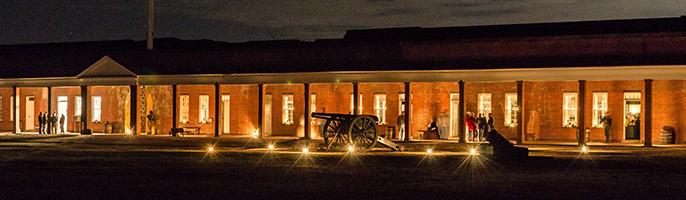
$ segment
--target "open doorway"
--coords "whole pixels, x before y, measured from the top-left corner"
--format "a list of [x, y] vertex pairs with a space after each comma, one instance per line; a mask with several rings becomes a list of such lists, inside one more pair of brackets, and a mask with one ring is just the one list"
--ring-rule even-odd
[[624, 110], [625, 140], [636, 140], [640, 139], [640, 135], [641, 107], [641, 92], [624, 92]]
[[222, 95], [222, 134], [229, 134], [230, 132], [230, 96], [228, 95]]
[[67, 114], [68, 102], [68, 97], [66, 96], [58, 96], [58, 105], [57, 116], [56, 116], [58, 121], [57, 122], [59, 123], [62, 116], [64, 116], [64, 124], [63, 124], [57, 129], [58, 133], [61, 133], [61, 130], [67, 130], [66, 127], [69, 123], [68, 122]]

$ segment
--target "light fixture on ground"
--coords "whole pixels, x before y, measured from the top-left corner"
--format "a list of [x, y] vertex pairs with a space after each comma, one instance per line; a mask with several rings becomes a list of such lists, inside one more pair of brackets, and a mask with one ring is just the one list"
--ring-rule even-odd
[[432, 153], [432, 149], [428, 149], [427, 152], [427, 154], [431, 154]]
[[582, 152], [587, 152], [588, 149], [587, 148], [584, 144], [582, 147]]
[[349, 146], [348, 149], [348, 151], [354, 151], [354, 147], [353, 146]]
[[308, 153], [309, 152], [308, 148], [303, 148], [302, 151], [304, 153]]
[[210, 152], [212, 152], [214, 150], [213, 147], [209, 147], [208, 150]]
[[253, 138], [257, 138], [258, 136], [258, 130], [254, 130], [253, 133]]
[[471, 149], [470, 152], [470, 154], [476, 154], [476, 150], [475, 149]]
[[274, 148], [274, 145], [270, 145], [272, 144], [268, 145], [268, 149], [271, 150], [275, 149]]

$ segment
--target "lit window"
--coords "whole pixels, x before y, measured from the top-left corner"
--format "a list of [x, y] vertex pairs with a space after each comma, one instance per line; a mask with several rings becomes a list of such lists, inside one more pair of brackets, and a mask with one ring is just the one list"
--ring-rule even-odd
[[[517, 111], [518, 107], [517, 102], [517, 94], [515, 93], [507, 93], [509, 94], [505, 94], [505, 110], [504, 117], [505, 125], [508, 126], [516, 126], [517, 124]], [[487, 117], [487, 115], [484, 116]]]
[[[316, 111], [316, 94], [311, 94], [310, 97], [310, 115], [308, 116], [311, 116], [311, 112], [312, 113]], [[316, 124], [317, 120], [317, 118], [311, 117], [311, 124]]]
[[[491, 94], [489, 93], [479, 93], [478, 96], [478, 110], [479, 114], [482, 114], [487, 117], [488, 113], [491, 113]], [[473, 117], [477, 117], [479, 116], [475, 116]]]
[[81, 115], [81, 106], [82, 108], [81, 102], [82, 104], [81, 100], [82, 100], [80, 96], [76, 96], [75, 99], [75, 111], [76, 115]]
[[283, 119], [282, 117], [283, 124], [289, 125], [293, 124], [294, 112], [294, 102], [293, 95], [289, 95], [291, 94], [287, 95], [283, 95]]
[[204, 124], [209, 122], [209, 95], [199, 95], [199, 124]]
[[[354, 115], [354, 106], [353, 108], [354, 102], [354, 94], [351, 94], [350, 97], [351, 101], [350, 102], [350, 113], [353, 113]], [[363, 95], [359, 94], [359, 101], [358, 114], [362, 114], [362, 96]]]
[[375, 112], [376, 116], [379, 118], [379, 124], [385, 124], [386, 122], [386, 95], [384, 94], [376, 94], [374, 95], [375, 101]]
[[593, 126], [596, 127], [600, 127], [602, 123], [601, 122], [602, 117], [604, 117], [606, 112], [608, 111], [608, 94], [606, 93], [593, 93]]
[[99, 96], [93, 96], [93, 114], [92, 121], [95, 122], [99, 122], [102, 120], [101, 117], [101, 97]]
[[564, 93], [563, 110], [563, 123], [565, 127], [576, 127], [577, 125], [577, 93]]
[[2, 115], [3, 117], [2, 112], [3, 111], [2, 107], [3, 109], [2, 104], [2, 96], [0, 96], [0, 123], [2, 120]]
[[181, 104], [180, 113], [180, 123], [184, 124], [189, 122], [189, 95], [180, 95], [180, 106]]

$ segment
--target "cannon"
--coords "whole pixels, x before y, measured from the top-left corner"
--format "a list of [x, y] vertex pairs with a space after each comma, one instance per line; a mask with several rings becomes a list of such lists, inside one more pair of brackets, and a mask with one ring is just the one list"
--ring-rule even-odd
[[366, 151], [372, 149], [378, 142], [396, 151], [400, 149], [400, 146], [378, 135], [378, 117], [371, 115], [354, 115], [325, 113], [311, 113], [312, 117], [326, 120], [325, 125], [321, 133], [327, 146], [327, 150], [338, 151], [342, 151], [346, 150], [350, 147], [352, 147], [359, 151]]

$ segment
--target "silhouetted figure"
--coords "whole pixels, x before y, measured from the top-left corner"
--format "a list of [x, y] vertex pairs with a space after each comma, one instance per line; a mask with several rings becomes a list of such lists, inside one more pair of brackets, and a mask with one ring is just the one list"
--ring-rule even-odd
[[43, 114], [42, 112], [39, 112], [38, 118], [39, 126], [39, 130], [38, 128], [39, 134], [43, 134], [43, 124], [44, 126], [43, 122], [44, 124], [43, 117], [42, 118]]
[[57, 130], [57, 124], [58, 120], [56, 111], [53, 111], [53, 112], [50, 118], [50, 121], [52, 125], [52, 133], [56, 134], [58, 133]]
[[65, 133], [64, 127], [65, 119], [65, 115], [63, 114], [60, 116], [59, 123], [61, 133]]

